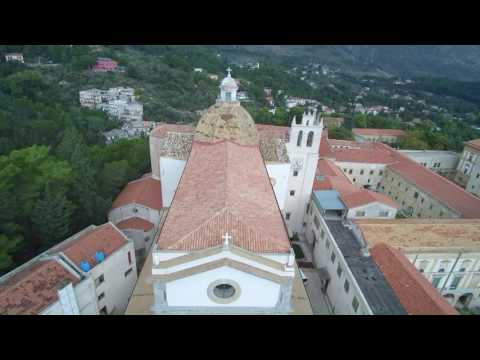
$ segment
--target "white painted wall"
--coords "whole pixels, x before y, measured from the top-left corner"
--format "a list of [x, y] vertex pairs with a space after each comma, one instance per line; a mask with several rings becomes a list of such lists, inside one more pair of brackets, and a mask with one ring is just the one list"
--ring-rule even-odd
[[290, 163], [280, 163], [276, 164], [274, 163], [266, 164], [267, 171], [271, 181], [274, 180], [272, 183], [274, 191], [280, 210], [284, 210], [286, 198], [288, 194], [287, 192], [289, 175], [291, 171], [291, 167]]
[[[474, 297], [469, 305], [471, 307], [480, 306], [480, 252], [465, 252], [461, 253], [453, 251], [437, 252], [427, 253], [429, 252], [418, 252], [412, 251], [405, 254], [410, 261], [432, 284], [435, 278], [441, 279], [436, 287], [442, 295], [450, 294], [454, 294], [453, 306], [458, 301], [459, 297], [465, 294], [472, 293]], [[452, 282], [457, 275], [463, 277], [455, 290], [451, 288]], [[464, 273], [459, 270], [465, 268]], [[440, 272], [443, 267], [444, 271]], [[468, 262], [468, 266], [464, 265]]]
[[[78, 283], [72, 288], [74, 297], [71, 301], [76, 303], [80, 315], [98, 315], [97, 303], [97, 299], [93, 282], [92, 278], [88, 277]], [[40, 315], [73, 315], [67, 313], [62, 305], [60, 300], [58, 300], [40, 313]]]
[[[106, 305], [109, 314], [115, 307], [116, 312], [123, 314], [126, 309], [137, 280], [137, 272], [135, 254], [133, 242], [129, 242], [125, 245], [116, 251], [105, 259], [105, 261], [95, 266], [88, 274], [92, 277], [94, 281], [103, 274], [105, 281], [98, 286], [95, 290], [97, 296], [105, 291], [105, 297], [98, 302], [98, 308], [99, 310]], [[131, 267], [132, 271], [126, 278], [124, 274]], [[128, 263], [128, 252], [130, 252], [132, 263]]]
[[[402, 153], [410, 158], [416, 162], [421, 164], [425, 166], [429, 169], [436, 172], [440, 172], [455, 171], [458, 165], [460, 158], [458, 154], [454, 152], [437, 150], [398, 150]], [[434, 167], [434, 163], [439, 163], [441, 166]]]
[[186, 161], [162, 157], [160, 159], [160, 176], [162, 192], [162, 199], [164, 207], [170, 207], [172, 201], [179, 182], [186, 164]]
[[[349, 209], [347, 213], [347, 219], [365, 219], [369, 218], [382, 219], [394, 219], [397, 213], [397, 209], [381, 203], [375, 202], [376, 203], [371, 203], [363, 206], [359, 206], [354, 208]], [[388, 211], [388, 216], [384, 217], [380, 216], [380, 212], [385, 212], [383, 211]], [[357, 216], [357, 212], [364, 211], [366, 215], [362, 216]]]
[[[316, 114], [304, 114], [302, 118], [301, 124], [296, 124], [295, 120], [292, 121], [290, 132], [290, 140], [286, 145], [287, 151], [292, 165], [288, 182], [287, 194], [285, 204], [285, 214], [290, 213], [290, 218], [286, 222], [290, 237], [294, 233], [304, 233], [303, 220], [306, 210], [307, 205], [310, 200], [318, 162], [319, 156], [318, 152], [323, 128], [323, 122], [315, 123], [316, 118]], [[308, 133], [314, 132], [312, 147], [307, 146]], [[303, 135], [300, 144], [298, 144], [298, 139], [301, 131]], [[294, 170], [298, 170], [298, 176], [293, 176]], [[291, 190], [295, 191], [294, 196], [290, 195]]]
[[[316, 231], [317, 240], [314, 245], [313, 254], [313, 261], [316, 268], [322, 267], [326, 268], [331, 278], [330, 282], [327, 288], [327, 295], [334, 309], [334, 314], [345, 315], [372, 315], [371, 310], [345, 260], [333, 237], [329, 231], [323, 219], [324, 218], [320, 218], [320, 227], [318, 231], [315, 227], [312, 231]], [[353, 309], [352, 304], [354, 296], [358, 299], [359, 305], [356, 313]], [[339, 263], [343, 271], [340, 278], [336, 271]], [[348, 293], [345, 290], [344, 285], [346, 279], [350, 285]], [[335, 260], [332, 264], [331, 257], [332, 252], [336, 253]], [[327, 249], [327, 239], [330, 245]], [[323, 229], [323, 238], [320, 236]]]
[[[274, 282], [225, 266], [223, 267], [167, 283], [166, 290], [167, 302], [169, 306], [194, 306], [217, 307], [274, 307], [279, 300], [280, 292], [280, 285]], [[232, 280], [239, 284], [241, 290], [241, 294], [236, 300], [229, 304], [220, 304], [211, 300], [208, 295], [208, 289], [210, 284], [221, 279]]]
[[121, 207], [111, 210], [108, 216], [110, 222], [114, 223], [115, 225], [124, 220], [129, 219], [133, 217], [138, 217], [148, 221], [152, 223], [156, 226], [159, 224], [161, 216], [161, 211], [144, 206], [139, 204], [132, 203]]
[[335, 163], [344, 173], [348, 177], [352, 183], [359, 185], [364, 186], [370, 185], [370, 190], [376, 190], [378, 185], [382, 180], [385, 173], [385, 164], [372, 164], [352, 162], [343, 162], [335, 161]]

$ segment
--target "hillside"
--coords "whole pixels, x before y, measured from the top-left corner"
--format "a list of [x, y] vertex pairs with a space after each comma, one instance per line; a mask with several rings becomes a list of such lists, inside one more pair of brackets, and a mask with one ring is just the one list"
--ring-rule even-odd
[[212, 47], [228, 57], [261, 58], [291, 64], [303, 64], [309, 62], [316, 62], [341, 68], [345, 72], [349, 72], [353, 74], [364, 74], [369, 73], [379, 75], [386, 73], [391, 75], [408, 77], [423, 76], [445, 77], [465, 81], [480, 80], [480, 46], [474, 45], [283, 45], [220, 45]]

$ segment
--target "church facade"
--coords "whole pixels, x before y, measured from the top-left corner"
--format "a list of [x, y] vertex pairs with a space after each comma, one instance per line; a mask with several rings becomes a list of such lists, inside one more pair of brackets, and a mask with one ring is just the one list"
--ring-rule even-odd
[[298, 122], [294, 120], [291, 128], [255, 124], [252, 118], [236, 98], [238, 87], [231, 73], [221, 82], [219, 99], [201, 118], [196, 128], [183, 125], [160, 125], [150, 135], [152, 178], [160, 180], [163, 205], [169, 209], [164, 223], [154, 242], [152, 253], [151, 280], [154, 298], [150, 312], [157, 314], [207, 314], [211, 313], [240, 314], [288, 314], [291, 310], [292, 286], [297, 275], [294, 251], [290, 246], [289, 236], [302, 231], [303, 216], [309, 201], [317, 165], [322, 125], [315, 112], [307, 112]]

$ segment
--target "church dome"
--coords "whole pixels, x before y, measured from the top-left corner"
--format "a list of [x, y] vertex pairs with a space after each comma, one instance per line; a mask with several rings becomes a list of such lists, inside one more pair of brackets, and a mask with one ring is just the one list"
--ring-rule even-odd
[[194, 140], [208, 142], [215, 142], [223, 140], [230, 140], [243, 145], [257, 145], [259, 142], [258, 133], [254, 121], [248, 112], [237, 102], [219, 102], [209, 108], [205, 114], [201, 118], [196, 128]]

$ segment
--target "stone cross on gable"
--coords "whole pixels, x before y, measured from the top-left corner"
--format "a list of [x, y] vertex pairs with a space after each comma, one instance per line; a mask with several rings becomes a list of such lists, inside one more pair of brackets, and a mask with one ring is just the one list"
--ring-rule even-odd
[[231, 77], [231, 73], [232, 69], [229, 67], [227, 68], [228, 76], [229, 77]]
[[227, 231], [224, 236], [222, 236], [223, 241], [224, 239], [224, 248], [228, 248], [229, 246], [229, 242], [232, 238], [232, 236], [228, 234], [228, 233]]

